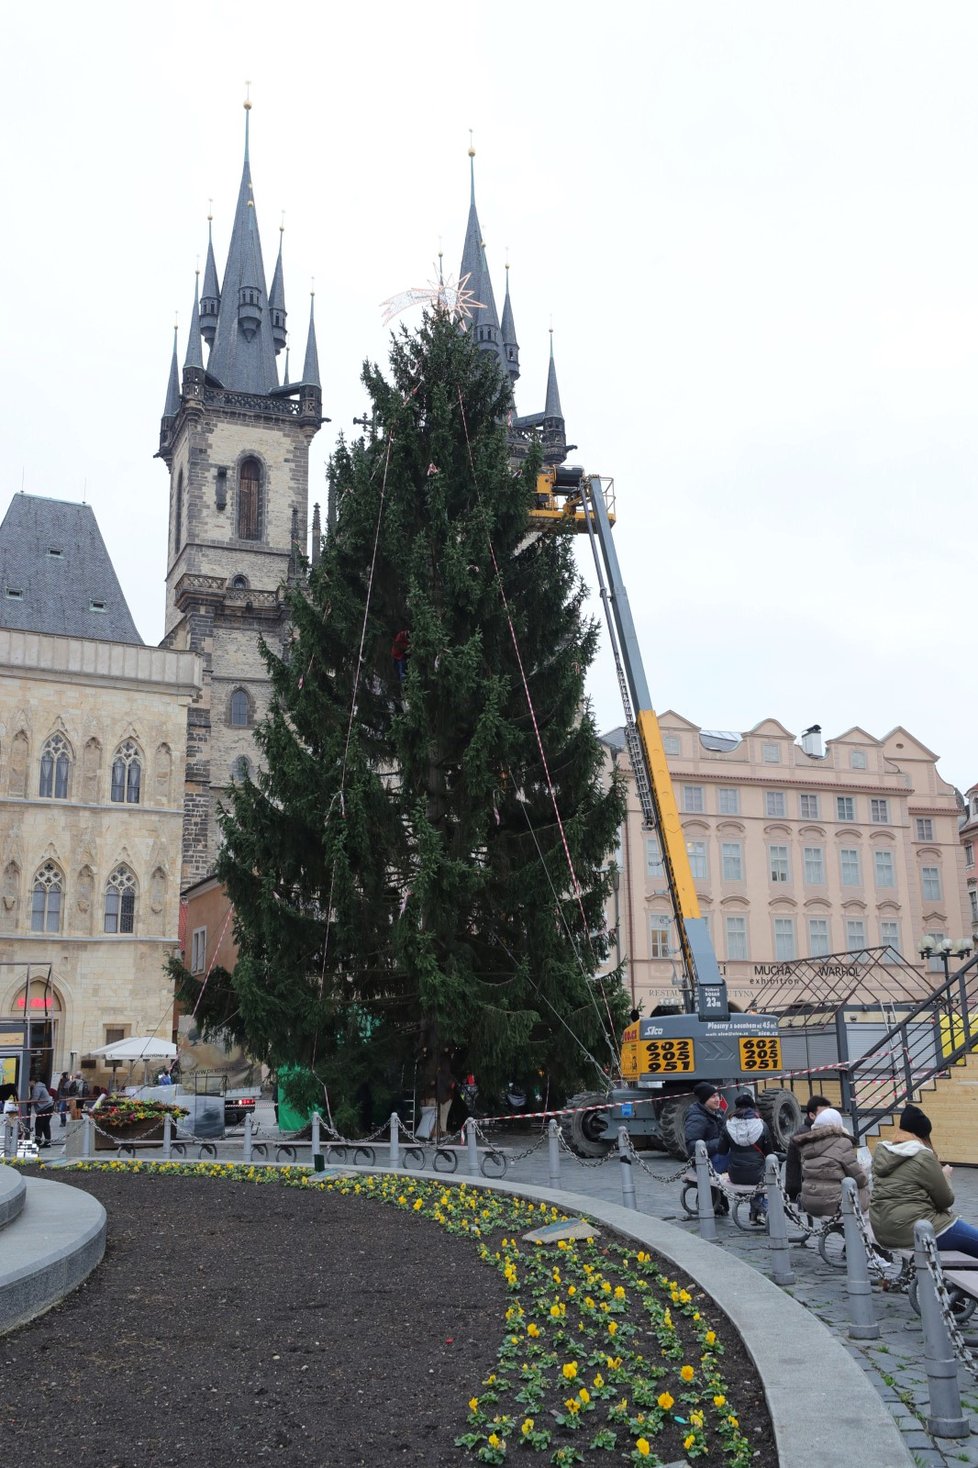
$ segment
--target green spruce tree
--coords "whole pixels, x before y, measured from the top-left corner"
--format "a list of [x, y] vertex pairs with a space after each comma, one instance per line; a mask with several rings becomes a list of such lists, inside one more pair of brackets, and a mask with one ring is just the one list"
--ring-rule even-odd
[[[609, 882], [607, 862], [623, 812], [621, 787], [603, 780], [601, 748], [584, 695], [585, 674], [596, 652], [597, 628], [583, 611], [584, 593], [567, 535], [527, 533], [538, 461], [511, 467], [504, 423], [512, 398], [497, 366], [442, 310], [393, 343], [390, 380], [368, 365], [362, 376], [373, 403], [370, 438], [338, 449], [333, 465], [338, 521], [304, 590], [291, 598], [294, 639], [287, 662], [264, 650], [273, 681], [273, 704], [256, 737], [263, 756], [261, 774], [231, 791], [218, 870], [233, 902], [240, 955], [234, 974], [213, 974], [205, 991], [183, 971], [180, 989], [206, 1027], [227, 1026], [269, 1064], [302, 1066], [328, 1086], [335, 1113], [370, 1082], [379, 1114], [402, 1089], [423, 1081], [445, 1049], [476, 1075], [484, 1096], [540, 1070], [558, 1091], [598, 1080], [597, 1067], [609, 1067], [625, 1004], [620, 983], [593, 977], [608, 950], [603, 909]], [[404, 677], [394, 661], [402, 631], [409, 640]]]

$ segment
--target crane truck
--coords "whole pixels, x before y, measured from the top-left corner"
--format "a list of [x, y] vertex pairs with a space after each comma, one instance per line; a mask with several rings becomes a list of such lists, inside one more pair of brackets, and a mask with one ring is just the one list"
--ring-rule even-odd
[[641, 654], [611, 532], [614, 515], [613, 483], [570, 465], [548, 466], [538, 476], [531, 520], [540, 532], [559, 524], [589, 535], [625, 714], [625, 738], [646, 828], [656, 832], [675, 918], [682, 975], [682, 1011], [640, 1016], [636, 1010], [621, 1039], [620, 1083], [607, 1090], [571, 1096], [561, 1126], [572, 1150], [584, 1157], [602, 1157], [615, 1143], [620, 1125], [626, 1126], [630, 1135], [677, 1157], [685, 1157], [684, 1124], [694, 1085], [706, 1080], [724, 1092], [751, 1085], [777, 1148], [782, 1149], [801, 1122], [801, 1109], [792, 1091], [776, 1086], [760, 1088], [766, 1078], [783, 1070], [777, 1016], [731, 1012], [726, 987], [705, 920], [701, 914], [658, 721], [651, 702]]

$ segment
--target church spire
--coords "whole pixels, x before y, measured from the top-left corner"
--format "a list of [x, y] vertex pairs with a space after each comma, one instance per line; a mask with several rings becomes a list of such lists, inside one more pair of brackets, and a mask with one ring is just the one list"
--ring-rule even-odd
[[509, 266], [508, 259], [505, 266], [506, 276], [506, 288], [501, 328], [502, 346], [506, 369], [514, 386], [520, 375], [519, 364], [519, 347], [517, 339], [509, 289]]
[[285, 304], [282, 246], [283, 248], [284, 217], [279, 229], [280, 236], [278, 254], [269, 297], [272, 334], [277, 356], [286, 345], [287, 336], [286, 325], [287, 312]]
[[550, 357], [548, 371], [546, 398], [542, 422], [542, 440], [544, 461], [549, 464], [561, 464], [567, 453], [565, 422], [561, 408], [553, 350], [553, 331], [551, 327], [550, 334]]
[[184, 364], [184, 368], [196, 368], [203, 369], [203, 365], [199, 316], [199, 271], [195, 275], [195, 282], [194, 301], [188, 335], [187, 348]]
[[199, 305], [201, 334], [209, 348], [213, 343], [215, 334], [220, 303], [220, 293], [212, 237], [212, 213], [208, 212], [208, 246], [206, 259], [202, 294]]
[[303, 370], [302, 383], [306, 386], [312, 385], [317, 387], [321, 386], [319, 374], [318, 354], [315, 329], [314, 308], [315, 294], [313, 290], [310, 294], [310, 312], [307, 342]]
[[320, 504], [315, 502], [313, 509], [311, 540], [311, 564], [314, 568], [319, 564], [321, 557], [321, 546], [322, 538], [320, 512]]
[[467, 288], [481, 305], [474, 309], [471, 319], [471, 328], [475, 342], [481, 349], [495, 353], [502, 366], [506, 368], [500, 335], [499, 320], [486, 258], [485, 247], [475, 201], [474, 170], [475, 149], [471, 144], [468, 153], [470, 161], [470, 204], [460, 272], [460, 282], [469, 276]]
[[208, 374], [224, 388], [259, 395], [267, 395], [278, 387], [275, 359], [276, 350], [271, 325], [250, 165], [250, 101], [245, 102], [246, 119], [244, 159], [214, 337], [208, 364]]
[[173, 344], [171, 362], [163, 415], [164, 421], [175, 417], [179, 410], [181, 402], [180, 383], [177, 356], [177, 345], [178, 325], [175, 320], [173, 331]]

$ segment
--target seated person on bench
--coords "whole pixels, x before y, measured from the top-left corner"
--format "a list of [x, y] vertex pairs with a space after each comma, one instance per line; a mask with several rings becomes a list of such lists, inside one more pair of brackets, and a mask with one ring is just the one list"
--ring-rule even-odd
[[934, 1229], [938, 1251], [959, 1251], [978, 1258], [978, 1229], [952, 1214], [954, 1194], [949, 1181], [951, 1166], [942, 1166], [930, 1143], [932, 1122], [918, 1106], [908, 1105], [901, 1114], [898, 1130], [892, 1140], [880, 1141], [875, 1150], [872, 1171], [874, 1183], [869, 1215], [875, 1239], [885, 1248], [910, 1249], [914, 1247], [914, 1226], [918, 1221], [927, 1220]]

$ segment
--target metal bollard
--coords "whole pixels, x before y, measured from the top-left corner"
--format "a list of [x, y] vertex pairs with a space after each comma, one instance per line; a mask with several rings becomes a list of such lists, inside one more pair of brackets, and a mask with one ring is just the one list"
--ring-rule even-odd
[[778, 1158], [772, 1154], [767, 1156], [765, 1164], [765, 1180], [768, 1205], [768, 1230], [772, 1267], [772, 1278], [778, 1285], [789, 1285], [795, 1283], [795, 1276], [791, 1264], [787, 1224], [780, 1187]]
[[391, 1168], [400, 1168], [400, 1152], [399, 1133], [400, 1121], [397, 1113], [392, 1111], [390, 1118], [389, 1160]]
[[958, 1380], [958, 1364], [928, 1264], [926, 1245], [935, 1243], [933, 1228], [928, 1222], [920, 1221], [914, 1226], [917, 1292], [925, 1343], [925, 1368], [927, 1376], [930, 1414], [926, 1419], [927, 1431], [939, 1437], [964, 1438], [971, 1434], [971, 1422], [963, 1415]]
[[93, 1122], [89, 1112], [84, 1112], [82, 1119], [83, 1132], [82, 1155], [83, 1159], [91, 1159], [93, 1156]]
[[707, 1241], [717, 1241], [717, 1227], [713, 1201], [709, 1170], [709, 1160], [705, 1143], [697, 1140], [694, 1153], [697, 1188], [699, 1231], [700, 1237]]
[[847, 1288], [850, 1321], [848, 1333], [852, 1339], [871, 1340], [880, 1338], [880, 1328], [875, 1318], [871, 1294], [871, 1284], [865, 1242], [855, 1213], [858, 1205], [856, 1182], [851, 1178], [844, 1178], [842, 1185], [842, 1215], [845, 1240]]
[[170, 1160], [172, 1153], [172, 1124], [173, 1118], [169, 1113], [165, 1113], [163, 1120], [163, 1160]]
[[464, 1127], [467, 1142], [469, 1171], [472, 1176], [479, 1176], [479, 1167], [477, 1137], [477, 1132], [475, 1119], [470, 1117], [466, 1121]]
[[548, 1164], [549, 1186], [554, 1189], [559, 1189], [560, 1183], [560, 1165], [559, 1126], [556, 1120], [552, 1118], [548, 1125]]
[[320, 1170], [316, 1163], [316, 1157], [321, 1154], [320, 1130], [321, 1120], [318, 1111], [313, 1111], [311, 1121], [312, 1131], [311, 1154], [311, 1164], [315, 1170]]
[[243, 1135], [243, 1162], [247, 1164], [251, 1163], [253, 1159], [253, 1132], [252, 1115], [248, 1113], [244, 1116]]
[[618, 1146], [623, 1202], [624, 1207], [634, 1210], [638, 1209], [632, 1168], [631, 1147], [626, 1126], [620, 1126], [618, 1130]]

